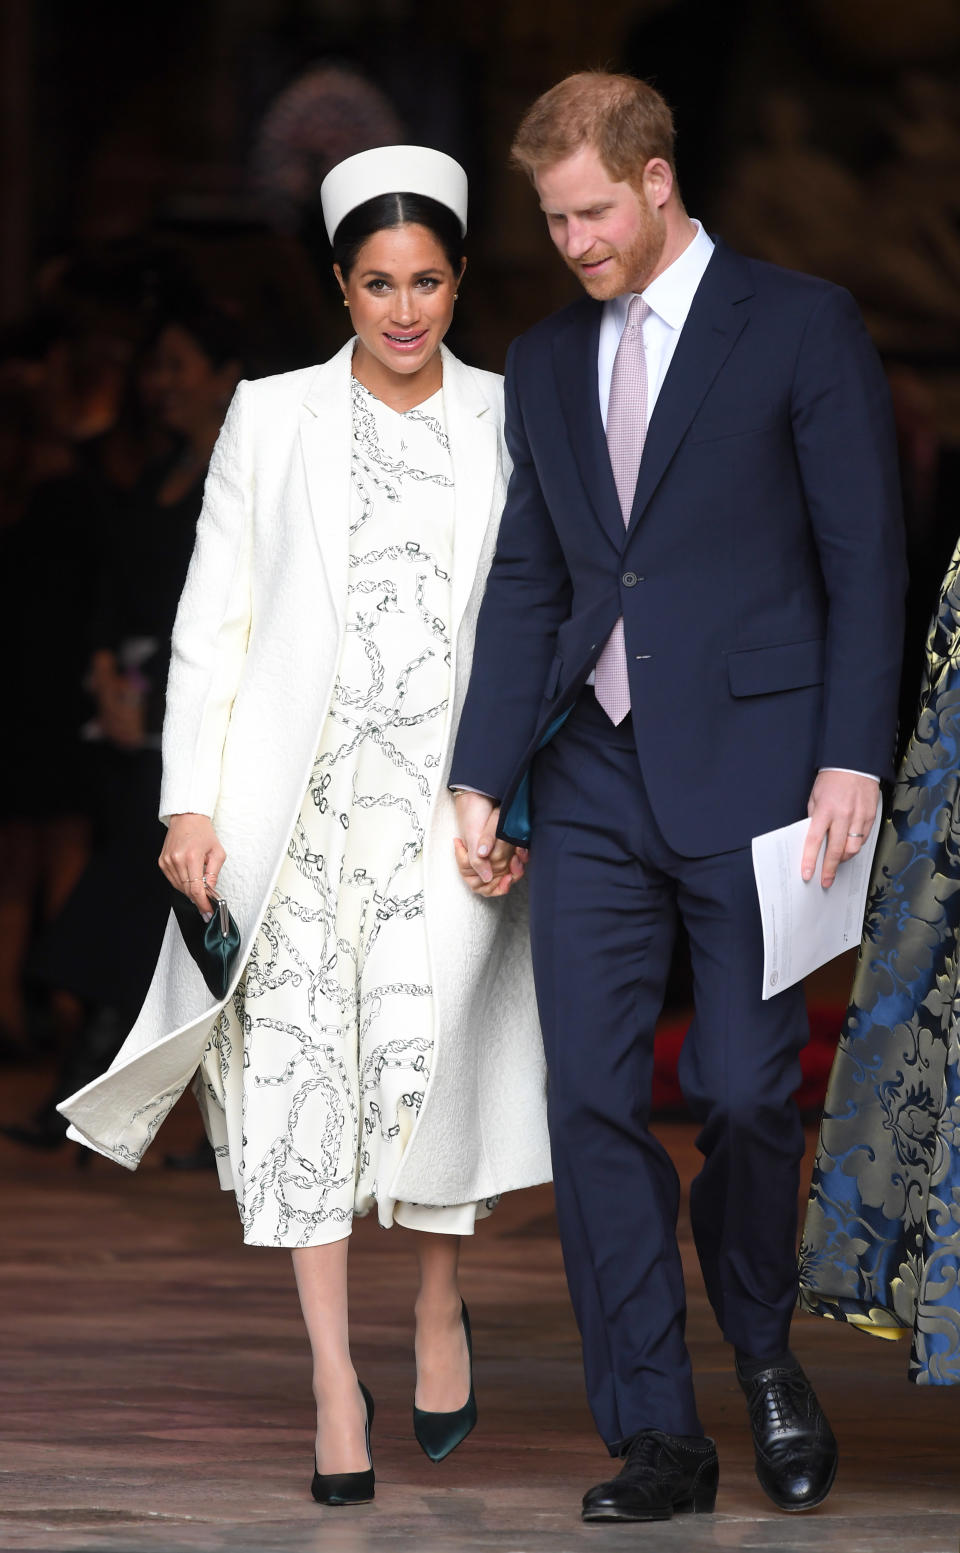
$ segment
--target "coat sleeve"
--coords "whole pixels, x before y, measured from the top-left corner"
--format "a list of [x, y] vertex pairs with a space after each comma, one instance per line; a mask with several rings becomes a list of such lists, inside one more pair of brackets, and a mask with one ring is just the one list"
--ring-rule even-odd
[[453, 755], [449, 785], [474, 788], [500, 800], [534, 735], [559, 626], [570, 614], [571, 583], [566, 564], [542, 491], [527, 436], [518, 388], [518, 342], [508, 352], [505, 388], [505, 440], [512, 467], [497, 545], [478, 621], [471, 676]]
[[245, 383], [239, 385], [230, 406], [209, 466], [194, 549], [174, 625], [163, 734], [163, 767], [160, 816], [165, 824], [173, 814], [189, 812], [213, 816], [218, 796], [222, 753], [233, 702], [242, 672], [250, 626], [253, 483], [250, 449], [244, 433]]
[[891, 777], [902, 647], [906, 572], [900, 488], [891, 402], [882, 368], [852, 297], [840, 288], [829, 287], [808, 320], [796, 364], [791, 407], [795, 450], [828, 599], [823, 721], [817, 766], [853, 769]]

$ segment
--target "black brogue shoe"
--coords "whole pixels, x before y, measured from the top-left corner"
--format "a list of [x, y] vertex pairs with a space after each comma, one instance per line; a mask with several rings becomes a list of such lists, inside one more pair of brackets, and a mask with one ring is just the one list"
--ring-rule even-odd
[[837, 1472], [838, 1452], [836, 1440], [810, 1383], [799, 1363], [773, 1364], [746, 1377], [737, 1365], [738, 1380], [746, 1396], [755, 1450], [757, 1477], [766, 1494], [780, 1510], [791, 1512], [815, 1508], [826, 1499]]
[[593, 1487], [583, 1497], [582, 1518], [586, 1522], [668, 1520], [675, 1513], [710, 1513], [714, 1510], [718, 1481], [718, 1462], [715, 1444], [709, 1437], [675, 1436], [656, 1429], [647, 1429], [635, 1436], [626, 1449], [624, 1465], [616, 1478]]

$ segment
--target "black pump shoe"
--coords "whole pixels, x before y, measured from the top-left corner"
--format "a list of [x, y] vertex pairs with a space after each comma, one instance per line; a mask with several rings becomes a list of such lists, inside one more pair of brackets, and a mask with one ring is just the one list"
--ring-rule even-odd
[[462, 1442], [475, 1426], [478, 1416], [473, 1383], [471, 1327], [467, 1307], [462, 1300], [461, 1318], [467, 1345], [470, 1368], [470, 1388], [467, 1402], [459, 1409], [447, 1412], [432, 1412], [413, 1407], [413, 1424], [415, 1437], [428, 1458], [439, 1463]]
[[365, 1471], [345, 1473], [322, 1474], [315, 1468], [311, 1486], [312, 1496], [316, 1502], [332, 1506], [343, 1506], [360, 1504], [371, 1501], [375, 1495], [375, 1475], [373, 1470], [370, 1437], [374, 1413], [374, 1400], [362, 1382], [358, 1382], [366, 1409], [365, 1440], [370, 1467]]

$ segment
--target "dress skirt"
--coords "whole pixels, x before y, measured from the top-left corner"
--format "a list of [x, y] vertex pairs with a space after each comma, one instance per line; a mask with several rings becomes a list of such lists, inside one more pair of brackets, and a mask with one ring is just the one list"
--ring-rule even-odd
[[882, 1337], [910, 1337], [909, 1378], [919, 1385], [960, 1384], [960, 546], [946, 576], [927, 646], [927, 663], [917, 721], [895, 784], [892, 806], [878, 845], [858, 967], [826, 1099], [801, 1252], [800, 1304], [807, 1310]]
[[429, 1206], [397, 1202], [391, 1189], [430, 1082], [437, 1031], [424, 913], [423, 843], [441, 769], [451, 675], [450, 584], [453, 542], [453, 490], [440, 393], [405, 415], [390, 410], [354, 381], [350, 576], [347, 629], [339, 672], [312, 773], [275, 889], [235, 996], [215, 1024], [195, 1088], [217, 1149], [222, 1181], [236, 1191], [246, 1243], [292, 1247], [325, 1244], [349, 1235], [353, 1217], [376, 1208], [381, 1224], [467, 1234], [492, 1204]]

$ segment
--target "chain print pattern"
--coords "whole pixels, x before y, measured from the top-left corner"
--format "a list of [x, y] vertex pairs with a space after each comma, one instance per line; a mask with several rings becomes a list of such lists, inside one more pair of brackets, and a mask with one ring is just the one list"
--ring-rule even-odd
[[[391, 1186], [426, 1094], [433, 1061], [433, 1005], [424, 916], [422, 861], [426, 823], [439, 775], [450, 674], [453, 513], [451, 466], [440, 393], [415, 411], [398, 416], [354, 381], [351, 540], [347, 627], [338, 676], [313, 771], [271, 901], [236, 996], [213, 1030], [201, 1075], [206, 1099], [224, 1111], [245, 1241], [290, 1247], [323, 1243], [348, 1234], [352, 1217], [376, 1206], [382, 1224], [394, 1222]], [[459, 1229], [472, 1204], [415, 1211], [436, 1216], [428, 1227]]]

